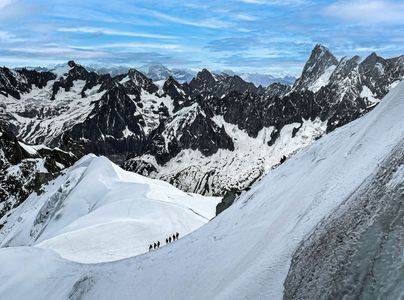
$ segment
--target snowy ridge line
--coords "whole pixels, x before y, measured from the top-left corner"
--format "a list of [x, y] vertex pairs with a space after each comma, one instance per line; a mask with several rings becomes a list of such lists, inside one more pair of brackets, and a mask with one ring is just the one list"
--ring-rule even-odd
[[40, 195], [33, 194], [9, 216], [5, 225], [0, 231], [0, 247], [23, 246], [32, 246], [54, 250], [66, 259], [86, 263], [95, 263], [118, 260], [147, 252], [146, 244], [169, 232], [181, 232], [182, 237], [201, 226], [214, 216], [216, 204], [221, 200], [218, 198], [189, 195], [164, 182], [147, 178], [121, 169], [104, 157], [97, 157], [93, 155], [87, 155], [45, 187], [44, 193]]

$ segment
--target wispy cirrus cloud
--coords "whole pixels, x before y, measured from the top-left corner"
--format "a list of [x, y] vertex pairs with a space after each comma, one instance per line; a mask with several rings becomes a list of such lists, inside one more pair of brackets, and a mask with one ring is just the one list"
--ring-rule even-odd
[[257, 20], [257, 17], [249, 14], [239, 13], [234, 15], [235, 19], [245, 21], [253, 21]]
[[7, 40], [14, 39], [15, 37], [15, 35], [10, 33], [11, 32], [4, 31], [0, 31], [0, 40]]
[[284, 6], [302, 4], [307, 4], [313, 1], [309, 0], [237, 0], [240, 2], [247, 3], [245, 4], [264, 5], [278, 5]]
[[155, 49], [176, 50], [180, 50], [184, 47], [181, 45], [171, 44], [151, 43], [108, 43], [110, 44], [95, 45], [94, 48], [98, 48], [102, 49], [103, 47], [104, 49], [111, 48], [127, 48], [146, 49]]
[[324, 10], [327, 15], [336, 17], [346, 21], [350, 21], [370, 24], [383, 23], [404, 23], [404, 1], [380, 0], [354, 0], [352, 1], [339, 1], [328, 6]]
[[57, 29], [57, 31], [62, 32], [84, 33], [99, 34], [115, 36], [139, 37], [143, 38], [160, 39], [173, 39], [177, 37], [175, 36], [165, 35], [148, 33], [144, 33], [128, 31], [115, 30], [111, 29], [104, 28], [84, 27], [64, 27]]
[[12, 56], [17, 54], [21, 57], [43, 57], [41, 58], [51, 57], [54, 59], [65, 59], [69, 57], [76, 59], [93, 59], [107, 56], [105, 52], [100, 51], [96, 51], [85, 49], [75, 48], [67, 46], [49, 45], [43, 45], [45, 46], [23, 47], [11, 47], [2, 49], [0, 53], [4, 56]]
[[221, 19], [215, 18], [209, 18], [202, 20], [192, 20], [185, 18], [171, 15], [148, 9], [142, 10], [147, 13], [151, 16], [159, 19], [162, 20], [178, 24], [190, 26], [207, 28], [214, 29], [220, 29], [229, 27], [234, 24], [229, 22], [220, 20]]

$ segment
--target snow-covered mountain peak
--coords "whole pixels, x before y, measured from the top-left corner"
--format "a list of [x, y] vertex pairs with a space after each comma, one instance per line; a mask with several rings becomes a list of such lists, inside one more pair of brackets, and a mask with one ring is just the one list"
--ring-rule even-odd
[[[304, 90], [309, 89], [312, 85], [316, 86], [315, 82], [324, 74], [330, 74], [332, 73], [331, 69], [335, 67], [338, 63], [337, 58], [331, 53], [329, 49], [323, 46], [324, 45], [317, 44], [313, 49], [310, 56], [303, 69], [302, 75], [295, 83], [292, 90]], [[323, 80], [326, 85], [327, 80]]]
[[150, 65], [148, 68], [147, 76], [153, 80], [156, 81], [156, 80], [160, 80], [168, 78], [170, 76], [172, 76], [172, 72], [168, 68], [161, 64], [152, 64], [154, 65]]

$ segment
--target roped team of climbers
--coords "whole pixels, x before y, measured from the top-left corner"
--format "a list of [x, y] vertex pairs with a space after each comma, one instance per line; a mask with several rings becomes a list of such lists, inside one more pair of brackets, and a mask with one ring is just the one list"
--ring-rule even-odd
[[[176, 233], [171, 236], [171, 235], [167, 238], [166, 239], [166, 244], [170, 243], [176, 240], [178, 240], [179, 236], [179, 234], [177, 231]], [[154, 244], [150, 244], [149, 248], [149, 252], [150, 251], [154, 249], [158, 249], [160, 246], [160, 241], [157, 241], [157, 243], [155, 242]]]

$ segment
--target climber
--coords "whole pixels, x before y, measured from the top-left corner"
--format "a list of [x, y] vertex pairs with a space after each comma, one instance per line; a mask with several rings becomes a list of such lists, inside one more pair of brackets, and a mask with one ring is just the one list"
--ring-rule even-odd
[[287, 160], [285, 159], [287, 159], [285, 155], [283, 155], [280, 161], [281, 164]]
[[168, 244], [168, 238], [166, 238], [166, 244]]
[[173, 237], [173, 241], [175, 241], [175, 234], [173, 234], [172, 237]]
[[171, 235], [168, 240], [169, 240], [169, 243], [171, 243]]
[[158, 240], [157, 245], [158, 249], [160, 246], [160, 242]]
[[154, 243], [154, 249], [158, 248], [157, 247], [157, 245], [158, 244]]
[[150, 244], [149, 249], [150, 252], [153, 248], [152, 244]]
[[177, 240], [178, 240], [179, 236], [179, 233], [177, 231], [175, 235]]

